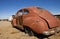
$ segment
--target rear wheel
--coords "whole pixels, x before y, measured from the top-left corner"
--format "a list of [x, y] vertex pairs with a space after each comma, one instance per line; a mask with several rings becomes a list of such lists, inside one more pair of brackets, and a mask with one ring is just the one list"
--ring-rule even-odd
[[24, 27], [24, 30], [26, 34], [27, 32], [29, 36], [33, 36], [34, 35], [32, 30], [28, 27]]

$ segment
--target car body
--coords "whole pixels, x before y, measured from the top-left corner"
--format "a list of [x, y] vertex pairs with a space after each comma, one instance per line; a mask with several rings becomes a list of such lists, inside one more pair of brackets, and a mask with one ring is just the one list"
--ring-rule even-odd
[[21, 29], [24, 30], [24, 27], [28, 27], [38, 34], [49, 35], [56, 33], [54, 32], [59, 32], [60, 30], [60, 20], [54, 16], [47, 10], [39, 7], [33, 6], [29, 7], [23, 8], [17, 11], [16, 15], [12, 16], [13, 17], [12, 24], [12, 25]]

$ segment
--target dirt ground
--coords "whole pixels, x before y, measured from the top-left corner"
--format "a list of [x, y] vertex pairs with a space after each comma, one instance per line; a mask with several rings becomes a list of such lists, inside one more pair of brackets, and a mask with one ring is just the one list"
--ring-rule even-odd
[[[13, 28], [10, 22], [4, 21], [0, 21], [0, 39], [40, 39], [35, 36], [28, 36], [30, 35], [23, 33], [25, 32], [20, 32], [22, 31], [15, 29], [17, 28]], [[60, 33], [58, 33], [54, 35], [49, 37], [51, 39], [60, 39]], [[46, 39], [45, 37], [44, 39]]]

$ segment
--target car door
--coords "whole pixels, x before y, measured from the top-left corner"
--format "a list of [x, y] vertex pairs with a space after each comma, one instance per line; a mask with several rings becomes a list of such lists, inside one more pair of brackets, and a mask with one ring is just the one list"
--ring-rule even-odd
[[23, 18], [24, 20], [26, 15], [27, 16], [29, 12], [27, 9], [23, 9], [17, 12], [18, 14], [16, 15], [18, 15], [17, 19], [17, 23], [18, 25], [22, 25], [23, 27]]
[[23, 19], [22, 14], [23, 16], [23, 10], [19, 10], [17, 13], [17, 25], [20, 26], [21, 25], [22, 27], [23, 23]]

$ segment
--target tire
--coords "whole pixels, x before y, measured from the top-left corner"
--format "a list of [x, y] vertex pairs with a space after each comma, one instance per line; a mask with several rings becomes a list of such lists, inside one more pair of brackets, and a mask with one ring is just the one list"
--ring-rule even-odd
[[34, 36], [33, 31], [28, 27], [24, 27], [24, 29], [25, 33], [26, 33], [30, 36]]

